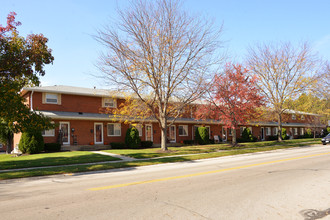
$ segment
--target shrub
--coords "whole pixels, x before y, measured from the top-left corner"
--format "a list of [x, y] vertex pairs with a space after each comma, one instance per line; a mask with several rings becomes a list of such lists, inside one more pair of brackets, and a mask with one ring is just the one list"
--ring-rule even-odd
[[128, 148], [135, 148], [135, 149], [140, 147], [141, 139], [140, 140], [138, 129], [137, 129], [134, 127], [127, 129], [126, 135], [125, 138], [125, 143]]
[[198, 127], [196, 130], [195, 135], [195, 139], [198, 144], [202, 145], [209, 144], [209, 133], [207, 128], [205, 127]]
[[151, 148], [153, 146], [153, 142], [151, 141], [141, 141], [141, 148]]
[[45, 143], [44, 146], [44, 150], [47, 152], [57, 152], [61, 151], [61, 144], [57, 143]]
[[312, 138], [313, 136], [312, 130], [309, 128], [307, 130], [306, 128], [306, 133], [304, 135], [305, 138]]
[[209, 144], [215, 144], [215, 140], [213, 139], [209, 139]]
[[242, 137], [238, 139], [240, 140], [236, 142], [253, 142], [257, 141], [257, 138], [253, 136], [251, 130], [249, 128], [245, 128], [242, 133]]
[[183, 143], [187, 145], [191, 145], [194, 144], [194, 140], [184, 140]]
[[126, 147], [125, 143], [116, 142], [112, 142], [111, 144], [110, 142], [111, 149], [125, 149]]
[[270, 141], [278, 140], [278, 136], [276, 135], [272, 135], [274, 136], [269, 136], [268, 139]]
[[43, 138], [41, 132], [23, 132], [19, 143], [19, 150], [23, 153], [34, 154], [39, 153], [44, 150], [44, 143]]
[[290, 138], [287, 134], [287, 132], [285, 128], [282, 128], [282, 132], [281, 137], [282, 135], [282, 140], [288, 140]]

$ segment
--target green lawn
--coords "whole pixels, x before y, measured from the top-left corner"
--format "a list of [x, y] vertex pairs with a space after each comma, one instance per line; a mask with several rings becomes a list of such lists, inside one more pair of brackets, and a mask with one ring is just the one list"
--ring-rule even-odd
[[[300, 139], [296, 140], [288, 140], [281, 143], [274, 141], [241, 144], [234, 148], [227, 144], [223, 144], [196, 146], [173, 147], [169, 148], [171, 152], [162, 153], [159, 148], [132, 150], [106, 150], [106, 152], [110, 152], [138, 158], [145, 158], [146, 160], [133, 161], [127, 162], [108, 163], [91, 165], [77, 165], [62, 167], [36, 169], [34, 170], [11, 171], [0, 173], [0, 180], [18, 178], [49, 175], [74, 173], [104, 170], [119, 168], [125, 168], [151, 165], [165, 163], [180, 162], [233, 155], [250, 153], [280, 149], [303, 146], [314, 144], [321, 144], [320, 139]], [[47, 166], [54, 165], [73, 164], [112, 160], [117, 160], [117, 158], [113, 158], [109, 156], [105, 156], [84, 151], [80, 152], [76, 151], [77, 152], [69, 152], [33, 155], [17, 157], [12, 157], [9, 155], [0, 155], [0, 169], [6, 169], [24, 167]], [[152, 159], [153, 157], [170, 156], [172, 155], [175, 157]], [[193, 154], [195, 155], [178, 156], [184, 154]], [[197, 154], [199, 153], [208, 153], [206, 154]]]
[[257, 142], [245, 143], [241, 143], [237, 146], [233, 147], [229, 144], [224, 144], [202, 145], [191, 146], [173, 147], [169, 147], [169, 152], [161, 152], [160, 148], [138, 149], [125, 149], [103, 150], [106, 152], [114, 153], [139, 159], [143, 159], [159, 157], [168, 156], [189, 154], [208, 153], [217, 152], [223, 150], [229, 150], [229, 151], [233, 150], [253, 148], [259, 148], [275, 146], [274, 150], [280, 146], [293, 147], [306, 145], [306, 142], [312, 144], [317, 144], [321, 143], [319, 139], [295, 139], [293, 140], [286, 140], [282, 142], [273, 141]]
[[33, 167], [61, 165], [87, 163], [94, 162], [109, 161], [120, 160], [120, 159], [109, 156], [97, 154], [85, 151], [74, 151], [70, 152], [47, 153], [28, 155], [24, 155], [17, 157], [13, 157], [12, 155], [2, 154], [0, 156], [0, 170], [10, 169], [25, 168]]

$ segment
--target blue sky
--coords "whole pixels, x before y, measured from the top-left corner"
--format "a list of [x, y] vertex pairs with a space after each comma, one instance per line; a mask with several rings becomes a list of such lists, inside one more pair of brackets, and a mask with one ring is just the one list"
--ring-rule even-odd
[[[109, 23], [110, 18], [117, 19], [116, 8], [129, 6], [129, 0], [96, 0], [92, 1], [82, 0], [58, 0], [54, 1], [48, 0], [6, 0], [1, 2], [0, 13], [0, 24], [5, 24], [8, 12], [15, 11], [17, 15], [17, 20], [23, 22], [18, 31], [24, 36], [31, 33], [43, 33], [49, 40], [49, 47], [53, 50], [54, 64], [46, 66], [46, 75], [41, 78], [42, 85], [68, 85], [72, 86], [106, 88], [103, 81], [93, 76], [99, 74], [95, 64], [102, 46], [93, 39], [92, 35], [96, 34], [96, 30]], [[186, 0], [183, 7], [191, 13], [198, 14], [214, 20], [216, 26], [224, 25], [224, 32], [222, 38], [226, 42], [224, 46], [231, 56], [232, 61], [243, 61], [248, 46], [261, 42], [267, 42], [290, 41], [294, 44], [304, 41], [309, 41], [315, 51], [324, 59], [330, 61], [330, 1], [326, 0], [268, 0], [241, 1], [215, 0]]]

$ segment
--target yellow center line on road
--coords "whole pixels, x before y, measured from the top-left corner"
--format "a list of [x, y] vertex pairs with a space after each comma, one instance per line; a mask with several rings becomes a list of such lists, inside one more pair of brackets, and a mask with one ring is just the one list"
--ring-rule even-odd
[[330, 152], [325, 152], [327, 153], [323, 153], [310, 155], [303, 156], [284, 159], [271, 161], [264, 162], [260, 163], [245, 165], [235, 167], [227, 168], [216, 170], [197, 173], [178, 176], [169, 177], [150, 180], [142, 181], [112, 185], [100, 187], [92, 188], [87, 189], [91, 191], [96, 191], [109, 189], [118, 188], [135, 185], [165, 181], [184, 178], [191, 177], [201, 176], [204, 175], [218, 173], [228, 171], [235, 170], [263, 165], [272, 164], [282, 162], [295, 160], [319, 156], [326, 155], [330, 154]]

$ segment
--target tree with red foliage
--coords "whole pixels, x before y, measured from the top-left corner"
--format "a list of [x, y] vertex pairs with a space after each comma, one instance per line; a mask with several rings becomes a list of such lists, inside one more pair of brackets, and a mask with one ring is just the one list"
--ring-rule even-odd
[[232, 64], [226, 64], [224, 74], [216, 74], [210, 88], [207, 93], [206, 101], [207, 103], [199, 106], [196, 112], [196, 118], [201, 119], [212, 118], [210, 119], [219, 120], [223, 123], [225, 128], [229, 128], [233, 129], [232, 144], [237, 145], [236, 130], [240, 125], [244, 125], [251, 119], [257, 118], [260, 114], [258, 110], [263, 104], [263, 97], [258, 94], [256, 83], [257, 78], [255, 75], [251, 76], [248, 69], [239, 64], [234, 65]]

